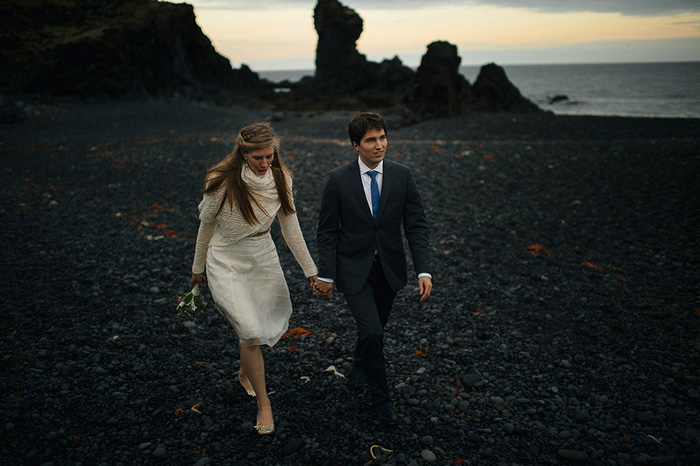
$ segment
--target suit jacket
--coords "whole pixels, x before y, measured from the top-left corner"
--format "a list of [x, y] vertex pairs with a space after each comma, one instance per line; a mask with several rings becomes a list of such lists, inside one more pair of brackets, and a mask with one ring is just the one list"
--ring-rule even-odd
[[382, 188], [376, 224], [366, 199], [362, 184], [358, 159], [354, 161], [331, 171], [325, 187], [319, 215], [317, 235], [319, 262], [319, 277], [333, 278], [340, 292], [352, 294], [357, 293], [366, 281], [373, 263], [375, 250], [379, 256], [386, 277], [393, 291], [398, 292], [407, 282], [407, 266], [401, 231], [402, 223], [409, 246], [416, 274], [429, 273], [430, 252], [428, 226], [419, 192], [409, 167], [384, 159]]

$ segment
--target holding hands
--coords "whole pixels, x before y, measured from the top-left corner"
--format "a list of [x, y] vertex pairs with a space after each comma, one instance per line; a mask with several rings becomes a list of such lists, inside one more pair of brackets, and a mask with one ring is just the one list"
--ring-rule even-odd
[[[309, 278], [311, 288], [320, 296], [330, 296], [334, 288], [334, 283], [321, 280], [315, 275]], [[418, 279], [418, 285], [420, 297], [420, 302], [423, 302], [428, 299], [431, 294], [432, 288], [432, 279], [428, 276], [423, 276]]]
[[309, 277], [311, 286], [316, 293], [321, 296], [330, 296], [332, 292], [334, 287], [333, 283], [318, 279], [318, 275], [314, 275], [316, 276]]

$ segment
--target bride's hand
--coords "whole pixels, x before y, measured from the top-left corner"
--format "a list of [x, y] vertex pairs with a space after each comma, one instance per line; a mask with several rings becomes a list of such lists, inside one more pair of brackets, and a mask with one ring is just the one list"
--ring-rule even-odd
[[201, 274], [192, 274], [190, 281], [189, 287], [190, 291], [194, 288], [195, 285], [199, 285], [200, 290], [204, 288], [206, 278]]

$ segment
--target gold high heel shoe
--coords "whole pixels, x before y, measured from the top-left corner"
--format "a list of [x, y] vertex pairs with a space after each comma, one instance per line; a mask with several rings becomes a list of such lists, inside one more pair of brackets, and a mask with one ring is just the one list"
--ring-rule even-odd
[[256, 424], [255, 427], [259, 435], [270, 435], [274, 433], [275, 432], [275, 428], [274, 421], [268, 425], [264, 425]]

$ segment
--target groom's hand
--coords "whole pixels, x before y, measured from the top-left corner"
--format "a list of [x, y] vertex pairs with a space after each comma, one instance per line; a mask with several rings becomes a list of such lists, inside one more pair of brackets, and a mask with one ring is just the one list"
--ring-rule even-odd
[[432, 281], [430, 277], [426, 276], [423, 276], [418, 279], [419, 293], [421, 295], [420, 302], [424, 302], [430, 296], [432, 288]]
[[318, 295], [330, 296], [333, 290], [334, 286], [333, 282], [328, 282], [318, 279], [314, 283], [314, 288]]

